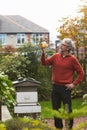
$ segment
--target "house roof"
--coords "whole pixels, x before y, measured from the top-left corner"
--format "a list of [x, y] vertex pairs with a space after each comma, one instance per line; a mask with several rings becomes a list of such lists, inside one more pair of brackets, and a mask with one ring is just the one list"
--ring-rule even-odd
[[19, 15], [0, 15], [0, 33], [49, 33], [48, 30], [38, 25], [23, 17]]

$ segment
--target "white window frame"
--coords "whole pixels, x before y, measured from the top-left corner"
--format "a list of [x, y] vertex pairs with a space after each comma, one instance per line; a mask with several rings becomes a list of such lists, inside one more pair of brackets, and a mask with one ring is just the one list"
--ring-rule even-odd
[[6, 39], [7, 35], [5, 34], [0, 34], [0, 41], [2, 45], [6, 44]]
[[43, 38], [43, 34], [37, 33], [36, 34], [32, 34], [31, 37], [31, 43], [36, 44], [40, 43], [41, 41], [42, 43]]
[[[22, 33], [24, 34], [17, 34], [17, 44], [24, 44], [26, 41], [26, 34]], [[19, 43], [18, 41], [19, 39]]]

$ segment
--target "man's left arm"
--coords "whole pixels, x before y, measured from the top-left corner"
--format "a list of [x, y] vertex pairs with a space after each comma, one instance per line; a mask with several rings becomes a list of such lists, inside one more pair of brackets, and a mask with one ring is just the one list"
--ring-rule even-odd
[[82, 82], [82, 81], [84, 77], [84, 71], [81, 65], [77, 59], [75, 58], [74, 57], [73, 63], [74, 71], [78, 72], [77, 73], [77, 78], [72, 82], [74, 83], [66, 84], [67, 89], [71, 90], [72, 89], [77, 85]]
[[73, 83], [75, 86], [82, 82], [84, 77], [84, 72], [83, 68], [79, 62], [76, 58], [74, 58], [73, 63], [74, 69], [77, 73], [77, 77], [74, 81]]

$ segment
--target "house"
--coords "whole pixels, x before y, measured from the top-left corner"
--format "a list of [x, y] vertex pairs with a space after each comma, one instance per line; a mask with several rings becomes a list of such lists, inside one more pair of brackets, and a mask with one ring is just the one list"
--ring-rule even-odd
[[16, 48], [19, 48], [17, 47], [21, 46], [26, 43], [32, 43], [36, 45], [37, 44], [43, 41], [44, 39], [48, 44], [49, 42], [49, 34], [48, 30], [38, 25], [23, 17], [18, 15], [0, 15], [0, 42], [2, 45], [3, 46], [10, 45]]

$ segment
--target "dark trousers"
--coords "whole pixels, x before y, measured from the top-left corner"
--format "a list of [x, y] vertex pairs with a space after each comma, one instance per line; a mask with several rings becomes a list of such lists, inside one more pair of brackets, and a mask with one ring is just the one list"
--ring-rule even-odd
[[[52, 102], [52, 106], [54, 110], [57, 110], [61, 108], [61, 103], [63, 102], [64, 105], [67, 104], [69, 112], [70, 114], [72, 112], [72, 108], [71, 97], [71, 90], [67, 90], [65, 86], [57, 85], [53, 85], [52, 96], [51, 94]], [[62, 119], [58, 118], [59, 117], [54, 117], [55, 127], [58, 128], [63, 128], [63, 124]], [[73, 124], [73, 119], [70, 119], [69, 122], [68, 126], [69, 124], [69, 128], [72, 128]]]

